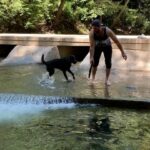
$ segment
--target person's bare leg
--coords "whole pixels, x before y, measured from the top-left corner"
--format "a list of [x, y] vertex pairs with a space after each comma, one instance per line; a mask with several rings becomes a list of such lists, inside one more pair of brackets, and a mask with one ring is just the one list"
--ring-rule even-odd
[[106, 76], [105, 83], [106, 85], [110, 85], [111, 84], [109, 80], [110, 73], [111, 69], [107, 69], [106, 67]]
[[92, 81], [96, 80], [95, 79], [96, 71], [97, 71], [97, 67], [92, 67]]

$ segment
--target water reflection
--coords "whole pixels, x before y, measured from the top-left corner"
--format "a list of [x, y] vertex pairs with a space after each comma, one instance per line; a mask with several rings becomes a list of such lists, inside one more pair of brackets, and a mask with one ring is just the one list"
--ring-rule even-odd
[[105, 118], [99, 120], [98, 118], [99, 117], [95, 115], [91, 117], [89, 121], [89, 133], [92, 134], [96, 133], [96, 132], [111, 133], [110, 124], [110, 122], [109, 117], [105, 117]]
[[96, 95], [97, 91], [96, 84], [95, 84], [91, 82], [89, 85], [91, 95], [94, 96]]
[[110, 98], [111, 97], [110, 94], [110, 86], [104, 85], [106, 84], [98, 83], [100, 82], [94, 83], [90, 82], [89, 86], [90, 90], [90, 94], [94, 97], [97, 95], [100, 95], [98, 94], [103, 93], [103, 97], [106, 98]]
[[110, 98], [110, 94], [109, 90], [111, 90], [109, 88], [111, 87], [106, 85], [105, 84], [104, 93], [105, 98]]

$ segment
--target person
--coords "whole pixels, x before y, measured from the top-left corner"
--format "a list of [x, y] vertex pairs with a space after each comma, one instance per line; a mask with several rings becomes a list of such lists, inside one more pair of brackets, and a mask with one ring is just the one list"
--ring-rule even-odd
[[89, 48], [90, 54], [90, 63], [92, 66], [92, 82], [93, 80], [94, 82], [96, 73], [100, 58], [102, 51], [104, 54], [106, 68], [106, 72], [105, 83], [106, 85], [110, 85], [110, 83], [109, 79], [112, 63], [111, 64], [112, 54], [112, 48], [110, 38], [114, 41], [120, 50], [121, 52], [122, 57], [126, 60], [127, 58], [127, 56], [122, 46], [114, 32], [109, 28], [101, 24], [101, 21], [99, 19], [95, 19], [94, 21], [93, 19], [91, 26], [92, 24], [91, 29], [89, 33], [90, 49]]

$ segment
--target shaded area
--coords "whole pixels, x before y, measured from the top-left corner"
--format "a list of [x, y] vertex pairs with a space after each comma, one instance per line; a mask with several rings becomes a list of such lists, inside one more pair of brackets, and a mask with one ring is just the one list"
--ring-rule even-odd
[[103, 98], [104, 99], [100, 98], [94, 98], [96, 99], [92, 98], [74, 98], [74, 100], [76, 103], [83, 104], [99, 104], [103, 106], [112, 107], [127, 108], [142, 109], [149, 109], [150, 107], [150, 101], [148, 100], [141, 100], [143, 99], [136, 101], [136, 100], [120, 99], [122, 98], [118, 99], [115, 99], [111, 98], [113, 99], [109, 98], [111, 99]]
[[89, 51], [89, 47], [87, 46], [73, 46], [75, 47], [71, 46], [58, 46], [59, 52], [61, 57], [64, 57], [70, 55], [75, 55], [77, 59], [79, 62], [83, 61], [83, 60], [88, 53]]
[[0, 45], [0, 57], [6, 58], [10, 52], [16, 45]]

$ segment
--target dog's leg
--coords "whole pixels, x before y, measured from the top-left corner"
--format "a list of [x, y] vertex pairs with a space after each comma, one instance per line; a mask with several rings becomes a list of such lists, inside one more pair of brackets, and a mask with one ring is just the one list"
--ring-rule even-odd
[[54, 73], [54, 69], [50, 69], [52, 70], [48, 70], [50, 78]]
[[66, 71], [63, 71], [63, 73], [67, 81], [69, 81], [67, 76]]
[[75, 77], [73, 72], [69, 69], [68, 71], [72, 76], [75, 81]]

